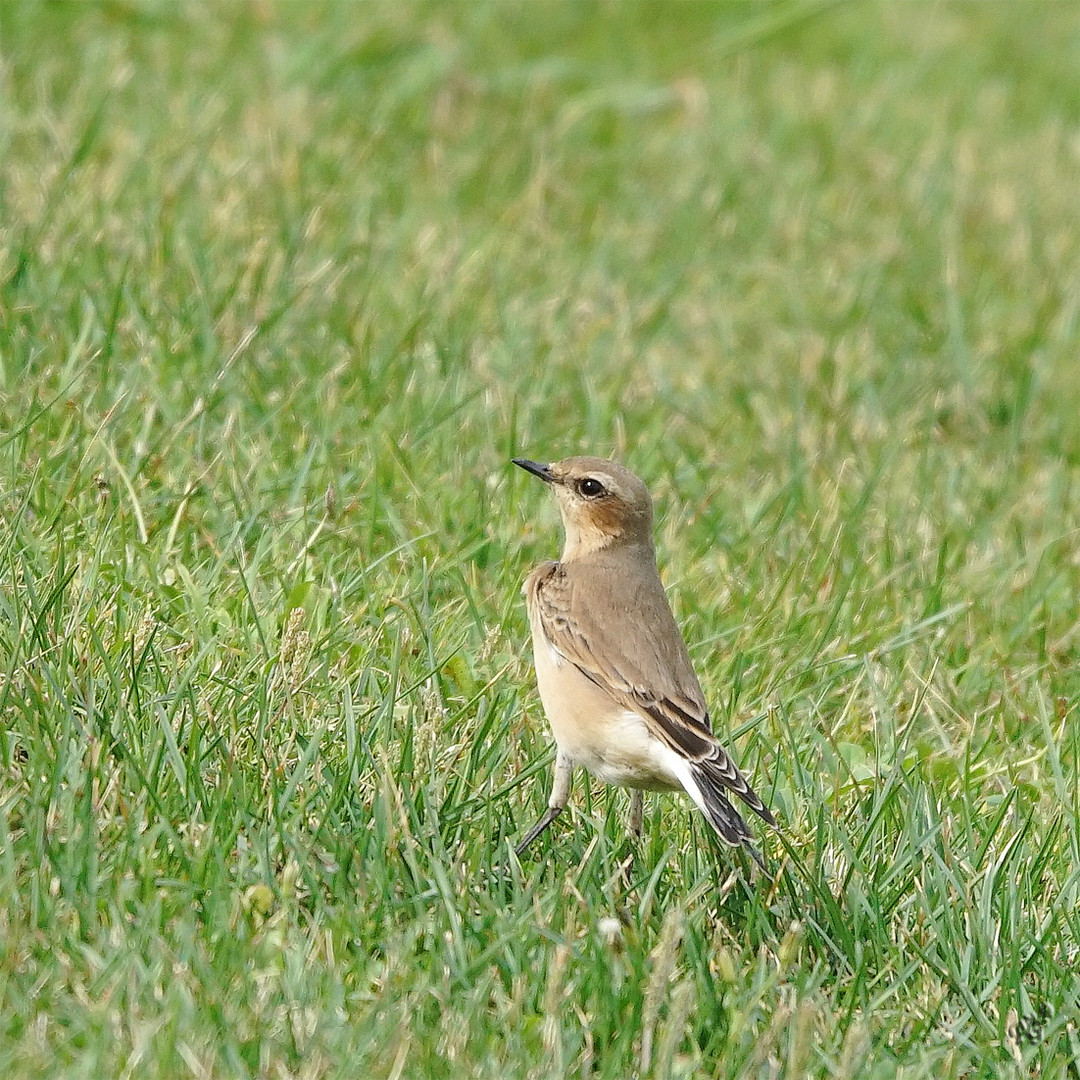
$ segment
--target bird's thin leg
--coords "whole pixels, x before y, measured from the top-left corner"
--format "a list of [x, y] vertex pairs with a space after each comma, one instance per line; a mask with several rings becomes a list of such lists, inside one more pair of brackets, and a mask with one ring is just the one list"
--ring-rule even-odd
[[642, 834], [643, 824], [643, 791], [639, 788], [633, 788], [630, 795], [630, 806], [628, 823], [630, 831], [635, 837], [640, 838]]
[[571, 783], [573, 764], [569, 756], [560, 751], [556, 755], [552, 790], [547, 810], [516, 847], [514, 852], [519, 856], [540, 835], [563, 810], [568, 800]]

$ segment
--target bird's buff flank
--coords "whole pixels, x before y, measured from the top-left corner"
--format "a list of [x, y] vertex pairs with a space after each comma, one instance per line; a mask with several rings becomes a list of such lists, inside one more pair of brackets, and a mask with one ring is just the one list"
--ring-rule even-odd
[[514, 458], [514, 463], [549, 484], [556, 498], [566, 532], [561, 561], [540, 564], [524, 582], [539, 693], [558, 747], [549, 809], [516, 847], [519, 855], [566, 806], [574, 767], [581, 766], [605, 782], [632, 789], [630, 820], [632, 831], [641, 832], [643, 790], [685, 790], [726, 844], [743, 847], [764, 867], [746, 823], [727, 797], [732, 792], [771, 826], [775, 821], [712, 732], [706, 702], [658, 575], [652, 535], [652, 500], [644, 484], [630, 471], [614, 462], [592, 457], [575, 457], [548, 464]]

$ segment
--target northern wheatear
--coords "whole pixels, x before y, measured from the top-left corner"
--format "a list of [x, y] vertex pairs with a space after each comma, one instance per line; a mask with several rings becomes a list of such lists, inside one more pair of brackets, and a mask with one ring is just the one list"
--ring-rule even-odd
[[658, 575], [652, 533], [652, 500], [644, 484], [624, 466], [596, 457], [574, 457], [548, 464], [514, 458], [514, 463], [548, 483], [555, 494], [565, 528], [565, 543], [560, 562], [545, 562], [530, 573], [524, 586], [531, 629], [538, 690], [558, 748], [548, 809], [517, 847], [519, 855], [558, 815], [567, 804], [573, 769], [579, 765], [603, 781], [632, 789], [630, 817], [631, 830], [641, 833], [643, 790], [686, 790], [724, 842], [745, 849], [764, 867], [749, 829], [726, 795], [731, 791], [770, 825], [776, 822], [711, 731], [707, 705]]

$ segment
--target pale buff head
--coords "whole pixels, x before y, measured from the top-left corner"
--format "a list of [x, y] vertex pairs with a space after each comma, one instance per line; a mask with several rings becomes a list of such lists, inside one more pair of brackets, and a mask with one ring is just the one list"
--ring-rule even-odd
[[596, 457], [572, 457], [561, 461], [543, 464], [523, 459], [513, 459], [515, 463], [551, 485], [561, 512], [566, 536], [563, 561], [617, 546], [637, 545], [652, 550], [652, 500], [646, 487], [632, 472], [617, 463]]

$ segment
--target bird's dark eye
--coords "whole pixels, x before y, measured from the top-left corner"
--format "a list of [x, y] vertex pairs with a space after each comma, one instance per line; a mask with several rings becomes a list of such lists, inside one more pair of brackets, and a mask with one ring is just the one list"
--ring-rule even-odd
[[579, 482], [578, 487], [578, 491], [583, 497], [590, 498], [597, 498], [606, 493], [602, 483], [594, 478], [590, 477], [586, 477]]

